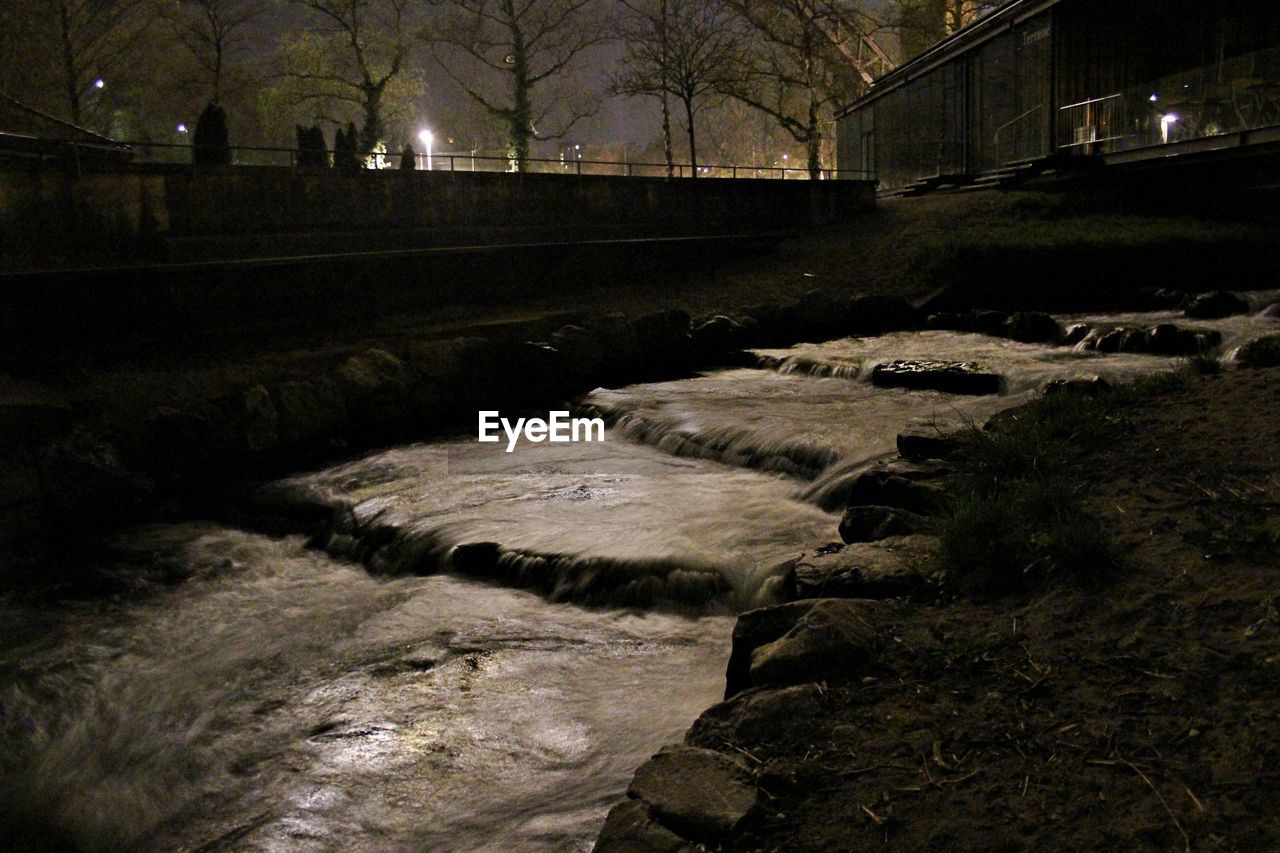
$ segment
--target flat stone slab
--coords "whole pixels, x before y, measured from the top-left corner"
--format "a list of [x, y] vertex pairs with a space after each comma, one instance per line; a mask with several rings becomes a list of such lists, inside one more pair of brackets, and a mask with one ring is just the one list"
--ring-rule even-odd
[[644, 802], [649, 812], [659, 823], [682, 836], [698, 842], [712, 843], [729, 835], [757, 804], [758, 794], [750, 773], [739, 760], [712, 750], [686, 746], [671, 746], [658, 753], [638, 770], [628, 790], [628, 795]]
[[974, 362], [916, 360], [897, 360], [875, 366], [871, 376], [873, 384], [880, 387], [895, 387], [916, 390], [933, 390], [956, 394], [979, 395], [999, 394], [1002, 378], [998, 375], [984, 371]]

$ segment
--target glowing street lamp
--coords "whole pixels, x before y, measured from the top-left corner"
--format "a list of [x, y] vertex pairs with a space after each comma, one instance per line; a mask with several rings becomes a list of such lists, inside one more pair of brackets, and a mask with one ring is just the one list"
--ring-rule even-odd
[[432, 151], [434, 140], [434, 135], [430, 130], [424, 129], [418, 134], [419, 140], [426, 146], [426, 166], [427, 170], [432, 170]]
[[94, 80], [93, 84], [94, 88], [100, 90], [104, 88], [106, 82], [100, 77]]
[[1171, 126], [1179, 121], [1179, 117], [1173, 113], [1169, 113], [1162, 116], [1160, 120], [1162, 137], [1162, 143], [1167, 144], [1169, 141], [1170, 130]]

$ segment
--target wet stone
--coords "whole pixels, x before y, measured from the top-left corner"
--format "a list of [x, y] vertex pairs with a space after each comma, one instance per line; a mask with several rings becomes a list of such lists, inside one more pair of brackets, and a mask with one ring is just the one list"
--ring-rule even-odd
[[843, 599], [819, 599], [781, 638], [757, 648], [751, 654], [750, 678], [754, 685], [787, 685], [829, 680], [856, 678], [866, 672], [877, 656], [878, 639], [876, 630], [862, 613], [868, 603]]
[[936, 538], [914, 535], [887, 538], [875, 543], [853, 543], [837, 549], [822, 548], [806, 551], [797, 561], [792, 570], [794, 595], [798, 598], [838, 598], [881, 599], [916, 595], [927, 588], [927, 581], [919, 568], [936, 548]]
[[872, 383], [880, 387], [893, 387], [917, 390], [933, 390], [957, 394], [980, 395], [996, 394], [1000, 392], [1001, 379], [999, 375], [983, 371], [979, 366], [970, 362], [908, 360], [896, 360], [875, 366], [872, 372]]
[[692, 845], [654, 820], [645, 805], [638, 800], [630, 799], [613, 807], [609, 813], [594, 848], [595, 853], [674, 853], [694, 850]]
[[643, 801], [659, 823], [691, 840], [712, 843], [730, 834], [757, 804], [758, 792], [745, 765], [736, 759], [712, 750], [685, 746], [672, 746], [664, 749], [639, 768], [628, 790], [629, 796]]

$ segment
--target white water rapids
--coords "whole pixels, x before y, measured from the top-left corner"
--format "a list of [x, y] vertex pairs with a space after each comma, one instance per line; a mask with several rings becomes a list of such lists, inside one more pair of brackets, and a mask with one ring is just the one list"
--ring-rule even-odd
[[[776, 565], [836, 536], [837, 517], [815, 503], [825, 485], [893, 449], [894, 436], [907, 421], [977, 422], [1021, 400], [1052, 378], [1099, 374], [1117, 381], [1169, 368], [1168, 357], [1087, 354], [948, 331], [835, 341], [764, 353], [776, 369], [731, 369], [684, 380], [596, 391], [585, 401], [613, 422], [604, 444], [523, 445], [513, 454], [467, 439], [398, 447], [275, 485], [275, 492], [345, 508], [363, 522], [373, 519], [402, 546], [365, 559], [386, 576], [307, 547], [303, 541], [196, 523], [139, 529], [122, 536], [111, 571], [123, 576], [159, 561], [182, 564], [185, 581], [126, 598], [39, 605], [0, 601], [0, 823], [22, 828], [24, 839], [84, 849], [415, 850], [588, 849], [609, 805], [622, 795], [634, 769], [720, 697], [734, 611], [768, 599]], [[545, 596], [447, 572], [419, 577], [405, 555], [487, 541], [526, 561], [554, 555], [568, 568]], [[984, 398], [876, 388], [865, 379], [872, 364], [899, 358], [974, 360], [1006, 378], [1004, 394]], [[1280, 325], [1254, 317], [1205, 322], [1150, 314], [1089, 319], [1149, 325], [1164, 321], [1223, 332], [1225, 352]], [[663, 606], [650, 610], [624, 607], [641, 591]]]

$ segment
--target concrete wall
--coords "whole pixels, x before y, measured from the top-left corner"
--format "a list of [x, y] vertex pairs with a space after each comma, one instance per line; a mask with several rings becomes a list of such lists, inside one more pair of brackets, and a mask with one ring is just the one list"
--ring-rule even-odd
[[810, 227], [873, 207], [874, 187], [866, 182], [637, 178], [536, 174], [371, 171], [353, 175], [272, 167], [200, 169], [149, 166], [101, 167], [82, 173], [47, 164], [43, 166], [0, 165], [0, 253], [7, 268], [89, 263], [108, 260], [214, 260], [280, 254], [455, 245], [468, 243], [756, 232]]

